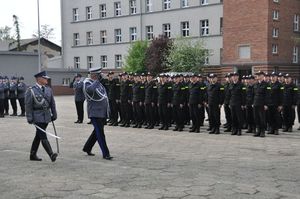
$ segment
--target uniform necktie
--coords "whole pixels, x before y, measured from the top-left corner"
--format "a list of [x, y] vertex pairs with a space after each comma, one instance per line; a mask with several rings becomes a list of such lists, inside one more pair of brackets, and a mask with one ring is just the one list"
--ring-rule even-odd
[[45, 90], [45, 87], [43, 85], [42, 87], [42, 91], [44, 94]]

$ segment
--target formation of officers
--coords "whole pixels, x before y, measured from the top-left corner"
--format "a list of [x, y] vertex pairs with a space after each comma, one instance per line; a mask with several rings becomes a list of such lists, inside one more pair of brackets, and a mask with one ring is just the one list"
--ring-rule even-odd
[[[278, 135], [279, 129], [283, 128], [283, 132], [292, 132], [295, 118], [295, 108], [298, 104], [298, 115], [300, 106], [297, 87], [293, 82], [289, 74], [284, 74], [273, 72], [270, 75], [260, 71], [254, 75], [244, 76], [241, 80], [238, 73], [232, 73], [226, 74], [224, 84], [219, 83], [220, 79], [214, 74], [210, 74], [205, 77], [200, 74], [184, 75], [179, 74], [171, 76], [164, 74], [154, 77], [151, 73], [143, 74], [134, 74], [122, 73], [117, 75], [112, 72], [107, 73], [108, 78], [101, 81], [106, 88], [108, 95], [110, 107], [110, 116], [109, 125], [115, 126], [152, 129], [158, 126], [159, 130], [168, 130], [172, 125], [176, 127], [172, 131], [183, 131], [185, 126], [192, 122], [189, 132], [199, 133], [205, 121], [205, 112], [207, 112], [209, 125], [207, 131], [211, 134], [220, 134], [220, 120], [221, 108], [224, 108], [226, 121], [224, 132], [229, 132], [233, 135], [242, 135], [242, 130], [246, 128], [246, 133], [252, 133], [257, 137], [265, 137], [266, 130], [269, 134]], [[74, 83], [74, 89], [78, 91], [81, 75]], [[79, 97], [81, 100], [79, 112], [83, 112], [83, 105], [84, 98]], [[80, 115], [77, 123], [81, 123], [84, 115]], [[75, 92], [75, 102], [78, 98], [79, 92]]]
[[24, 82], [24, 78], [22, 77], [11, 77], [11, 79], [10, 79], [6, 76], [2, 77], [1, 75], [0, 77], [0, 118], [2, 118], [6, 116], [4, 115], [9, 115], [9, 102], [11, 106], [13, 111], [13, 113], [9, 116], [17, 116], [17, 111], [18, 113], [17, 106], [17, 100], [19, 101], [21, 112], [19, 116], [25, 116], [25, 106], [24, 104], [25, 94], [27, 87], [25, 83]]

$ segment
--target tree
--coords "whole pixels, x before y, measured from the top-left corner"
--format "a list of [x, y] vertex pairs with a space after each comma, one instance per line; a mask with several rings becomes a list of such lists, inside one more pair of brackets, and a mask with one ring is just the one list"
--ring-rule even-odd
[[[41, 26], [40, 33], [40, 37], [42, 38], [49, 39], [47, 40], [52, 39], [55, 37], [53, 37], [54, 35], [54, 28], [50, 27], [50, 25], [46, 24], [42, 25]], [[32, 36], [36, 38], [38, 38], [38, 36], [39, 34], [37, 30], [36, 33], [35, 32]]]
[[203, 42], [200, 40], [194, 42], [190, 39], [177, 38], [174, 42], [169, 54], [166, 59], [167, 59], [167, 65], [170, 70], [174, 72], [200, 72], [205, 64], [205, 60], [209, 55], [209, 50], [205, 49], [204, 46]]
[[132, 43], [129, 49], [128, 54], [125, 61], [125, 71], [128, 72], [135, 72], [137, 73], [146, 72], [145, 61], [145, 53], [148, 46], [148, 43], [145, 41], [137, 41], [133, 43]]
[[148, 71], [154, 74], [158, 74], [162, 72], [166, 72], [167, 71], [166, 62], [166, 58], [168, 55], [172, 45], [172, 41], [169, 38], [162, 35], [158, 36], [160, 37], [154, 38], [146, 52], [146, 61], [145, 61]]
[[4, 27], [0, 27], [0, 41], [13, 41], [14, 39], [14, 38], [11, 34], [11, 29], [13, 28], [6, 26]]
[[[21, 44], [20, 39], [21, 41], [20, 31], [18, 17], [15, 15], [13, 15], [13, 19], [16, 33], [16, 39], [17, 47], [17, 51], [21, 51]], [[13, 42], [11, 43], [9, 44], [11, 45], [13, 43], [15, 43]]]

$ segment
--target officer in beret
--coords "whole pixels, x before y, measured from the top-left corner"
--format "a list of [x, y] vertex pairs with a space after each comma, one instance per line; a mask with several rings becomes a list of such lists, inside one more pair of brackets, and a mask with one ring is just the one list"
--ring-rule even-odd
[[57, 153], [53, 153], [51, 146], [47, 138], [47, 134], [39, 129], [47, 130], [48, 123], [57, 119], [57, 115], [55, 101], [53, 95], [52, 89], [47, 86], [49, 77], [47, 75], [45, 71], [43, 71], [33, 76], [36, 78], [36, 84], [28, 89], [25, 94], [25, 106], [27, 121], [29, 124], [33, 124], [37, 126], [36, 130], [36, 134], [34, 139], [32, 145], [30, 153], [30, 161], [39, 161], [43, 160], [37, 156], [37, 152], [39, 147], [40, 141], [48, 154], [52, 162], [56, 161]]
[[27, 87], [25, 83], [24, 82], [24, 77], [21, 76], [19, 79], [19, 82], [17, 86], [17, 99], [18, 97], [19, 104], [21, 108], [21, 114], [18, 116], [24, 117], [25, 115], [25, 94]]
[[11, 116], [17, 116], [17, 105], [16, 101], [17, 97], [17, 90], [18, 86], [17, 82], [17, 78], [13, 76], [10, 81], [9, 92], [9, 97], [11, 105], [13, 109], [13, 114], [12, 112]]
[[83, 123], [84, 115], [84, 105], [85, 97], [83, 91], [83, 79], [81, 74], [76, 74], [73, 84], [74, 93], [75, 103], [77, 115], [77, 121], [73, 122], [75, 123], [79, 123], [77, 124]]
[[4, 102], [5, 96], [4, 92], [5, 86], [3, 82], [3, 78], [4, 77], [0, 76], [0, 118], [3, 118], [4, 116]]
[[87, 153], [87, 154], [91, 156], [95, 155], [91, 153], [93, 147], [96, 141], [97, 140], [102, 152], [103, 158], [110, 161], [113, 157], [110, 156], [110, 153], [106, 143], [106, 140], [104, 130], [104, 125], [106, 122], [106, 120], [109, 116], [109, 102], [105, 87], [100, 83], [102, 78], [101, 73], [101, 67], [98, 68], [92, 68], [89, 70], [91, 77], [85, 80], [84, 83], [85, 93], [87, 101], [88, 115], [94, 127], [94, 129], [92, 133], [86, 142], [84, 146], [83, 151]]

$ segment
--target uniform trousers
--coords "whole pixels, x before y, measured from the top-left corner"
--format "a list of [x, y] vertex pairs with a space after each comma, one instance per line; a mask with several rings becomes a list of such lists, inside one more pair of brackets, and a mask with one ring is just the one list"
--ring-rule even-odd
[[25, 102], [24, 104], [25, 98], [18, 98], [19, 103], [21, 110], [21, 114], [25, 114]]
[[7, 113], [8, 115], [9, 111], [9, 98], [5, 98], [4, 101], [4, 107], [5, 113]]
[[185, 115], [184, 111], [184, 107], [180, 107], [180, 105], [173, 105], [173, 119], [177, 127], [182, 128], [183, 128], [184, 124], [184, 115], [185, 117], [184, 113]]
[[142, 103], [143, 102], [134, 102], [133, 104], [134, 108], [135, 112], [134, 110], [134, 115], [136, 124], [142, 125], [144, 118], [144, 107]]
[[75, 101], [76, 108], [78, 121], [83, 121], [84, 117], [84, 101]]
[[225, 104], [224, 106], [224, 110], [225, 114], [226, 122], [229, 128], [231, 127], [232, 121], [231, 114], [231, 110], [229, 106], [229, 104]]
[[271, 128], [271, 130], [278, 130], [280, 126], [279, 127], [280, 123], [280, 112], [278, 110], [278, 106], [270, 106], [268, 107], [269, 113], [269, 124]]
[[0, 116], [3, 116], [4, 114], [4, 99], [0, 99]]
[[103, 155], [103, 157], [109, 157], [110, 155], [110, 153], [106, 143], [106, 140], [104, 132], [104, 124], [106, 120], [106, 119], [101, 118], [97, 118], [91, 117], [93, 118], [90, 118], [92, 123], [94, 127], [94, 129], [92, 133], [86, 142], [84, 146], [83, 151], [87, 152], [91, 152], [91, 151], [93, 147], [97, 140]]
[[169, 124], [169, 116], [168, 114], [169, 112], [167, 104], [159, 104], [158, 109], [159, 114], [161, 121], [163, 125], [164, 126], [168, 126]]
[[190, 104], [189, 107], [190, 119], [191, 117], [193, 127], [196, 129], [199, 129], [200, 127], [200, 123], [201, 121], [200, 116], [201, 118], [200, 109], [198, 106], [198, 104]]
[[295, 115], [295, 109], [292, 108], [292, 106], [283, 106], [283, 122], [286, 128], [290, 128], [294, 125]]
[[13, 109], [13, 113], [16, 114], [17, 114], [17, 107], [16, 98], [10, 98], [10, 103]]
[[121, 109], [123, 117], [123, 121], [125, 124], [129, 124], [130, 123], [132, 108], [130, 104], [126, 101], [122, 101], [121, 104]]
[[264, 131], [266, 127], [266, 112], [264, 108], [264, 106], [254, 106], [254, 115], [256, 127], [257, 128], [260, 130]]
[[112, 99], [114, 100], [109, 100], [110, 108], [110, 118], [112, 123], [117, 122], [118, 122], [118, 106], [116, 100]]
[[253, 127], [255, 125], [253, 111], [253, 107], [251, 105], [247, 105], [246, 108], [246, 121], [248, 125], [248, 126]]
[[146, 103], [148, 104], [145, 104], [145, 112], [146, 118], [148, 122], [148, 123], [150, 126], [154, 126], [156, 121], [155, 122], [156, 112], [157, 108], [155, 104], [150, 103]]
[[[32, 143], [31, 152], [35, 153], [37, 152], [41, 141], [43, 140], [47, 140], [47, 134], [40, 130], [41, 129], [36, 128], [36, 134], [34, 138]], [[35, 123], [35, 125], [46, 131], [46, 129], [48, 125], [48, 123]]]
[[209, 117], [209, 121], [210, 127], [215, 128], [219, 128], [220, 124], [221, 124], [220, 121], [220, 110], [219, 105], [214, 105], [210, 104], [208, 108]]
[[230, 106], [231, 112], [231, 118], [232, 124], [232, 128], [237, 130], [241, 130], [244, 123], [244, 117], [242, 109], [240, 105], [235, 106], [234, 104], [234, 106]]

